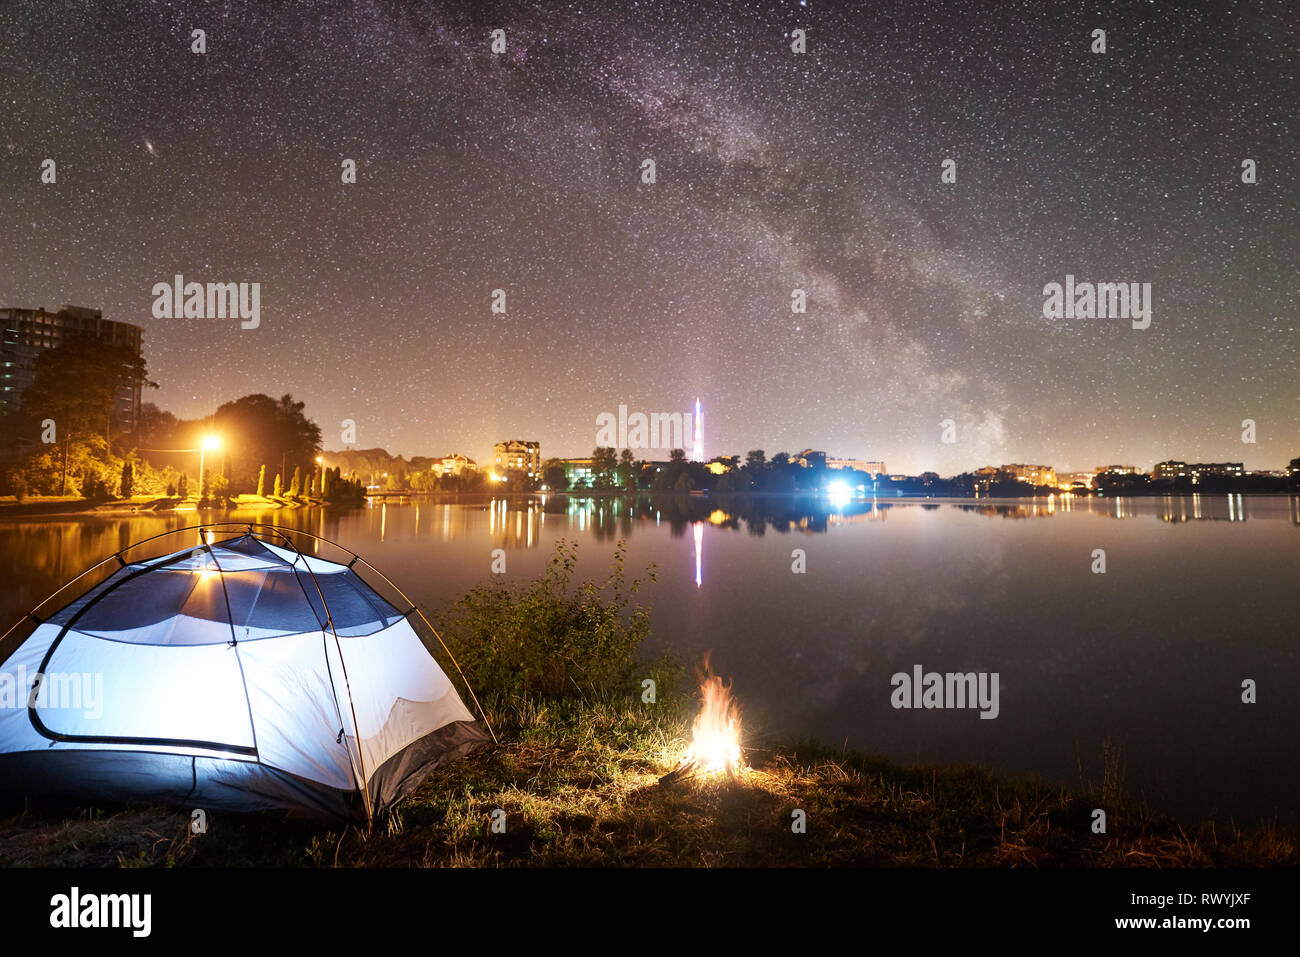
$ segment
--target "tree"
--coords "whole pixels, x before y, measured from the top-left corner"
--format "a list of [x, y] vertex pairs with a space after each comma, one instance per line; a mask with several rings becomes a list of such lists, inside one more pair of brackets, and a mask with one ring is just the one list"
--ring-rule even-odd
[[280, 473], [275, 474], [273, 488], [273, 496], [278, 498], [282, 496], [282, 482]]
[[230, 494], [229, 481], [224, 475], [218, 474], [213, 476], [210, 483], [209, 490], [211, 500], [218, 502], [227, 502]]
[[182, 472], [179, 476], [177, 482], [177, 495], [180, 499], [184, 500], [188, 498], [188, 482], [187, 475]]
[[[435, 468], [429, 467], [414, 472], [410, 478], [411, 488], [416, 491], [425, 492], [437, 491], [442, 481]], [[335, 479], [342, 481], [339, 468], [335, 468]]]
[[598, 489], [608, 489], [614, 486], [618, 461], [614, 447], [598, 447], [593, 451], [592, 462], [593, 488]]
[[291, 498], [299, 498], [302, 488], [302, 482], [301, 467], [295, 466], [290, 485], [288, 496]]
[[129, 347], [106, 344], [90, 336], [73, 336], [53, 349], [41, 350], [35, 359], [35, 377], [23, 393], [21, 403], [24, 414], [30, 420], [54, 419], [64, 441], [93, 434], [103, 435], [107, 453], [111, 451], [112, 419], [119, 393], [123, 388], [136, 383], [156, 388], [157, 384], [147, 380], [147, 368], [144, 358]]
[[256, 494], [260, 497], [264, 497], [266, 467], [264, 464], [259, 468]]
[[154, 403], [143, 403], [137, 420], [136, 435], [137, 446], [148, 448], [154, 447], [159, 448], [175, 445], [174, 437], [180, 422], [173, 413], [161, 410]]
[[232, 456], [230, 478], [233, 489], [247, 491], [255, 487], [258, 468], [262, 463], [281, 461], [287, 474], [289, 467], [311, 466], [320, 451], [321, 429], [304, 415], [305, 404], [294, 400], [288, 393], [277, 400], [263, 394], [251, 394], [221, 405], [213, 415], [213, 426], [222, 436]]
[[618, 472], [619, 485], [625, 490], [634, 491], [636, 487], [637, 471], [633, 455], [629, 448], [624, 448], [620, 454]]
[[559, 491], [567, 490], [570, 484], [567, 471], [563, 463], [559, 459], [551, 458], [542, 467], [542, 482], [549, 489]]
[[128, 499], [132, 497], [134, 480], [134, 470], [131, 461], [129, 460], [123, 462], [120, 481], [119, 492], [119, 496], [124, 499]]
[[81, 493], [84, 498], [90, 500], [101, 500], [109, 497], [111, 493], [108, 484], [100, 473], [97, 467], [92, 466], [83, 474]]
[[683, 475], [689, 475], [689, 469], [685, 451], [679, 448], [670, 450], [670, 457], [668, 466], [663, 477], [663, 487], [680, 490], [680, 480]]

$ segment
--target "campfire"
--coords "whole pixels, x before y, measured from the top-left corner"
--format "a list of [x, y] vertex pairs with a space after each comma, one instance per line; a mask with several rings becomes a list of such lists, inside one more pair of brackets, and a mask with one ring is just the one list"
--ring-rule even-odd
[[661, 784], [702, 776], [710, 777], [723, 772], [730, 777], [744, 769], [740, 741], [741, 730], [738, 706], [730, 692], [730, 688], [712, 671], [708, 654], [699, 675], [702, 706], [693, 723], [691, 744], [675, 769], [659, 779]]

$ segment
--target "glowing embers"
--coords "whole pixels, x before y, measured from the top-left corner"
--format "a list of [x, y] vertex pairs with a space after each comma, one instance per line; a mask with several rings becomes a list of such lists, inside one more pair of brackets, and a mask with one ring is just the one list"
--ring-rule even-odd
[[701, 708], [693, 723], [691, 742], [675, 769], [659, 779], [661, 784], [697, 777], [713, 777], [722, 773], [732, 777], [746, 770], [740, 745], [741, 727], [738, 705], [730, 691], [730, 687], [712, 672], [707, 654], [700, 674]]

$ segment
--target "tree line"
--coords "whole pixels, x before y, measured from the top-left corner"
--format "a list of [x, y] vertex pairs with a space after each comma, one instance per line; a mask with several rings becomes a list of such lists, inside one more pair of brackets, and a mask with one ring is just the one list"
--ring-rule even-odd
[[[148, 378], [146, 361], [129, 348], [105, 344], [90, 337], [71, 337], [55, 348], [41, 351], [35, 360], [34, 378], [14, 406], [6, 406], [0, 416], [0, 494], [74, 496], [95, 500], [149, 496], [219, 502], [240, 494], [335, 499], [359, 498], [365, 490], [335, 469], [321, 469], [316, 460], [321, 450], [321, 429], [304, 413], [304, 403], [287, 394], [277, 398], [253, 393], [221, 404], [209, 416], [187, 421], [146, 402], [130, 428], [124, 427], [117, 408], [119, 397], [127, 387], [157, 388]], [[217, 436], [219, 444], [199, 454], [209, 436]]]

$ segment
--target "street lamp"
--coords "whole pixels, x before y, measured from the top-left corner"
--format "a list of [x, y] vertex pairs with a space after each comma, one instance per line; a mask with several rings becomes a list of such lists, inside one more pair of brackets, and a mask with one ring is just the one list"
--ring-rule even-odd
[[202, 440], [200, 448], [200, 502], [206, 497], [205, 453], [209, 450], [216, 450], [220, 445], [220, 440], [218, 436], [210, 434]]

